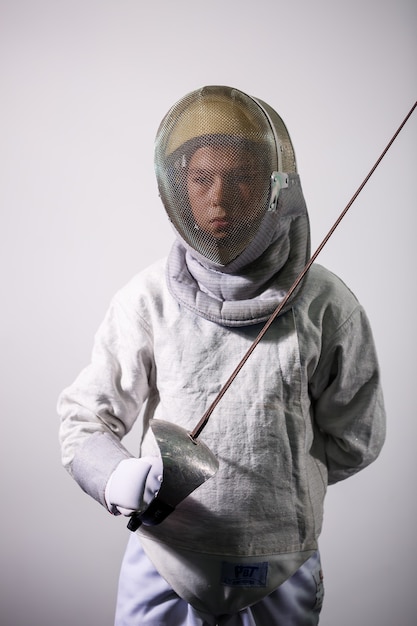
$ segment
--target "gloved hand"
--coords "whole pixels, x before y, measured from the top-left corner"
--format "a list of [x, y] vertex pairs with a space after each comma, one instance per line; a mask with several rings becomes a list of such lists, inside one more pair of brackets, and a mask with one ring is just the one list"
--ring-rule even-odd
[[163, 466], [161, 457], [144, 457], [142, 458], [131, 458], [122, 460], [111, 475], [106, 486], [105, 493], [106, 504], [110, 512], [115, 515], [121, 515], [129, 516], [136, 511], [143, 511], [155, 497], [160, 488], [162, 480]]

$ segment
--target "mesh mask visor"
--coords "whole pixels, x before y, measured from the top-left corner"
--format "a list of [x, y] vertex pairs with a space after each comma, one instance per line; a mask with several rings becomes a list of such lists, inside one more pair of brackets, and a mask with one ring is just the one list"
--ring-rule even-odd
[[235, 89], [227, 87], [205, 87], [187, 95], [172, 107], [163, 120], [157, 133], [155, 149], [155, 166], [160, 194], [169, 217], [180, 237], [194, 250], [215, 264], [227, 265], [243, 251], [254, 237], [268, 208], [272, 172], [278, 169], [277, 145], [270, 121], [262, 107], [251, 97]]

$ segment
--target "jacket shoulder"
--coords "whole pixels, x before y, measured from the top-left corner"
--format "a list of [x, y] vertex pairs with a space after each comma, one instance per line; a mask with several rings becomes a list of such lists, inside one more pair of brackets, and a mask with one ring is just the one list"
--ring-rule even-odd
[[341, 278], [326, 268], [317, 264], [313, 264], [308, 273], [304, 282], [300, 299], [307, 305], [323, 306], [330, 305], [338, 309], [348, 311], [352, 311], [358, 307], [359, 303], [357, 298], [351, 289], [345, 284]]
[[139, 306], [141, 302], [145, 302], [148, 300], [155, 301], [162, 297], [166, 287], [166, 280], [165, 276], [166, 268], [166, 259], [164, 258], [152, 264], [136, 274], [123, 286], [115, 293], [114, 298], [119, 304], [131, 307]]
[[301, 294], [294, 308], [300, 325], [306, 325], [306, 331], [312, 332], [314, 327], [322, 335], [328, 338], [332, 337], [343, 327], [347, 328], [346, 324], [350, 319], [350, 324], [366, 324], [366, 314], [352, 290], [336, 275], [321, 265], [313, 264], [308, 273], [304, 282]]

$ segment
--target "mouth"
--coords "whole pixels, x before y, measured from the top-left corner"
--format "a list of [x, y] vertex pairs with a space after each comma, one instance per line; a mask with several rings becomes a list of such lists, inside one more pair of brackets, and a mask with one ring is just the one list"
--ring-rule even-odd
[[209, 221], [209, 229], [212, 234], [215, 238], [222, 238], [227, 237], [232, 229], [232, 222], [224, 218], [214, 218]]
[[225, 218], [221, 218], [220, 217], [216, 218], [212, 218], [209, 223], [212, 227], [223, 229], [228, 228], [232, 225], [231, 221]]

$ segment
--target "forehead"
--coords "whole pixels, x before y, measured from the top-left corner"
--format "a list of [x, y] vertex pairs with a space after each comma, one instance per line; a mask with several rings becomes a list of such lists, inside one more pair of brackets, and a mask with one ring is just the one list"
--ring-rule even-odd
[[191, 157], [189, 167], [192, 170], [227, 170], [245, 167], [246, 168], [253, 165], [253, 155], [250, 151], [246, 149], [227, 146], [208, 146], [198, 148]]

